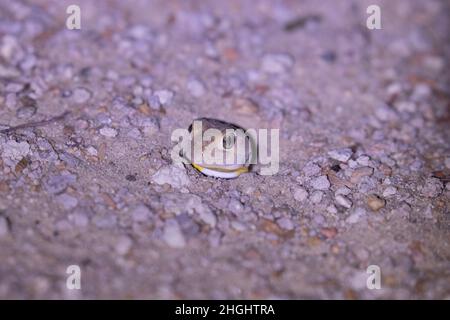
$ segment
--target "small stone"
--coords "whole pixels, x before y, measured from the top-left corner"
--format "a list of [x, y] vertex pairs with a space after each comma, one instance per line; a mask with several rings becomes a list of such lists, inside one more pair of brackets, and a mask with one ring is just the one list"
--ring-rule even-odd
[[351, 189], [345, 186], [338, 188], [335, 192], [335, 196], [339, 195], [343, 195], [345, 196], [350, 194], [351, 193]]
[[351, 208], [352, 204], [352, 201], [343, 195], [340, 194], [335, 197], [336, 203], [346, 208]]
[[318, 165], [311, 163], [309, 163], [302, 169], [303, 173], [308, 177], [310, 177], [318, 174], [319, 172], [320, 174], [321, 169]]
[[328, 239], [333, 238], [337, 235], [338, 231], [335, 227], [325, 227], [327, 228], [322, 228], [321, 231], [320, 231], [323, 236]]
[[90, 146], [85, 150], [87, 151], [89, 155], [93, 156], [97, 156], [98, 154], [98, 152], [96, 148], [92, 146]]
[[9, 159], [13, 161], [19, 161], [30, 153], [30, 146], [27, 142], [23, 141], [21, 142], [17, 142], [14, 140], [8, 140], [4, 146], [2, 156], [5, 160], [5, 158]]
[[326, 210], [327, 210], [328, 213], [332, 214], [336, 214], [338, 212], [337, 208], [333, 205], [329, 205]]
[[238, 213], [243, 211], [244, 209], [244, 207], [240, 201], [236, 199], [232, 198], [229, 202], [228, 205], [228, 209], [233, 213]]
[[6, 218], [2, 216], [0, 216], [0, 238], [8, 235], [9, 233], [9, 226], [8, 222]]
[[358, 157], [356, 160], [357, 163], [362, 166], [369, 166], [370, 161], [370, 157], [365, 155], [361, 155], [363, 156]]
[[442, 181], [437, 178], [435, 178], [431, 177], [426, 179], [425, 183], [421, 186], [420, 190], [422, 195], [429, 198], [433, 198], [436, 197], [441, 194], [443, 190], [443, 186]]
[[104, 127], [99, 130], [100, 134], [106, 137], [112, 138], [117, 136], [118, 132], [116, 129], [108, 127]]
[[213, 212], [205, 205], [200, 206], [202, 207], [197, 208], [197, 210], [196, 210], [199, 214], [200, 219], [205, 223], [213, 228], [216, 226], [217, 222], [217, 218]]
[[292, 57], [286, 54], [267, 54], [263, 57], [262, 62], [262, 69], [263, 71], [268, 73], [279, 74], [284, 73], [291, 69], [294, 63], [294, 61]]
[[315, 190], [328, 190], [330, 187], [330, 183], [327, 177], [328, 176], [322, 175], [312, 180], [311, 185]]
[[186, 243], [186, 242], [185, 238], [181, 230], [179, 225], [176, 220], [168, 220], [170, 221], [166, 221], [166, 224], [163, 231], [163, 239], [167, 245], [173, 248], [181, 248], [185, 247]]
[[310, 198], [312, 203], [317, 204], [321, 202], [324, 194], [322, 191], [314, 191], [311, 196]]
[[206, 91], [205, 87], [201, 81], [194, 79], [190, 80], [189, 80], [187, 84], [187, 88], [191, 95], [195, 97], [200, 97], [204, 95]]
[[355, 184], [358, 184], [362, 179], [363, 178], [367, 176], [371, 176], [373, 174], [374, 170], [373, 168], [369, 167], [359, 167], [354, 170], [351, 175], [350, 181]]
[[132, 210], [131, 215], [134, 221], [137, 222], [141, 222], [145, 221], [151, 216], [151, 212], [149, 208], [146, 205], [142, 204], [140, 205], [139, 205]]
[[379, 120], [383, 122], [394, 121], [398, 118], [397, 113], [390, 107], [384, 104], [379, 106], [375, 110], [375, 115]]
[[291, 219], [287, 217], [283, 217], [277, 220], [277, 224], [282, 228], [288, 230], [292, 230], [294, 229], [294, 225]]
[[294, 199], [297, 201], [301, 202], [305, 201], [308, 197], [308, 193], [306, 189], [302, 187], [299, 187], [295, 189], [294, 194]]
[[20, 119], [26, 119], [30, 118], [35, 114], [37, 110], [36, 106], [32, 105], [25, 105], [27, 106], [23, 106], [16, 110], [16, 117]]
[[158, 97], [159, 101], [162, 105], [165, 105], [170, 104], [171, 101], [174, 95], [175, 94], [171, 91], [167, 90], [159, 90], [154, 93], [157, 97]]
[[64, 174], [60, 175], [57, 175], [49, 177], [46, 181], [44, 185], [45, 190], [50, 193], [53, 194], [57, 194], [62, 192], [70, 185], [76, 182], [76, 176], [71, 174]]
[[180, 188], [189, 184], [190, 182], [189, 178], [186, 173], [184, 169], [176, 166], [168, 166], [160, 169], [152, 176], [152, 180], [157, 184], [162, 185], [166, 183], [170, 185], [175, 188]]
[[333, 150], [328, 152], [328, 155], [333, 159], [337, 160], [341, 162], [346, 162], [349, 160], [353, 153], [351, 149], [349, 148], [342, 148], [344, 149], [339, 149]]
[[245, 231], [247, 228], [245, 224], [239, 221], [235, 220], [234, 219], [231, 223], [231, 227], [235, 230], [241, 232]]
[[369, 195], [367, 199], [367, 203], [370, 209], [374, 210], [372, 211], [377, 211], [384, 207], [386, 203], [386, 201], [376, 195]]
[[58, 195], [56, 199], [59, 203], [64, 209], [69, 210], [75, 208], [78, 204], [78, 200], [74, 197], [70, 195], [66, 194], [60, 194], [62, 195]]
[[356, 208], [352, 214], [348, 216], [346, 220], [345, 221], [350, 224], [354, 224], [358, 222], [362, 216], [366, 214], [366, 211], [362, 208]]
[[254, 101], [250, 99], [244, 98], [238, 98], [233, 101], [232, 108], [236, 113], [246, 115], [252, 115], [257, 113], [259, 109], [259, 108], [258, 104]]
[[388, 197], [396, 194], [397, 190], [395, 187], [391, 186], [387, 187], [383, 192], [383, 197]]
[[132, 248], [133, 242], [131, 238], [127, 236], [120, 236], [117, 240], [115, 247], [115, 249], [116, 253], [122, 256], [127, 254], [130, 250]]
[[83, 210], [75, 209], [78, 210], [78, 211], [71, 215], [69, 217], [71, 221], [75, 226], [83, 228], [87, 226], [89, 223], [89, 218], [86, 212]]
[[449, 170], [450, 168], [450, 157], [447, 157], [445, 160], [445, 165]]
[[84, 88], [77, 88], [73, 90], [72, 98], [75, 103], [80, 104], [87, 102], [91, 97], [91, 92], [88, 90]]

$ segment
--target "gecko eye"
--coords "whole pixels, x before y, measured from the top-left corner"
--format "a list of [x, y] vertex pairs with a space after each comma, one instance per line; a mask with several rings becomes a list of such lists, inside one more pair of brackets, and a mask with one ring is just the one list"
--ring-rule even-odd
[[234, 145], [235, 145], [236, 137], [234, 133], [227, 133], [223, 138], [223, 148], [224, 150], [228, 150], [232, 149]]

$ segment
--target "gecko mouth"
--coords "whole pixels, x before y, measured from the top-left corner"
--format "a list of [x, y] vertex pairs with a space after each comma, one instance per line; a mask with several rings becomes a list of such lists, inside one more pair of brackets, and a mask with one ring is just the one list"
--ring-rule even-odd
[[239, 176], [240, 174], [249, 172], [249, 168], [247, 167], [240, 167], [231, 169], [227, 169], [222, 167], [218, 167], [202, 166], [195, 164], [192, 163], [192, 166], [197, 170], [206, 175], [221, 178], [234, 178]]

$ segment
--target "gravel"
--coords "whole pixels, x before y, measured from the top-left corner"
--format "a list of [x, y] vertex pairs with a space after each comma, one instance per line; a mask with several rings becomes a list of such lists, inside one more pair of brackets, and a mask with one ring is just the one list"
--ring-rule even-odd
[[[136, 0], [114, 2], [81, 0], [82, 30], [67, 30], [63, 24], [67, 4], [62, 1], [0, 1], [0, 298], [11, 299], [255, 299], [448, 299], [449, 218], [450, 184], [448, 65], [450, 48], [448, 6], [445, 0], [381, 0], [383, 30], [365, 30], [366, 4], [362, 1], [316, 3], [312, 1], [209, 1], [199, 4], [191, 0], [173, 3]], [[190, 166], [175, 166], [171, 159], [173, 129], [186, 128], [198, 117], [218, 118], [246, 128], [280, 128], [280, 170], [273, 176], [259, 175], [259, 166], [231, 181], [202, 175]], [[82, 290], [68, 290], [65, 285], [69, 263], [81, 266]], [[381, 266], [382, 290], [367, 290], [367, 267], [372, 264]]]
[[346, 162], [349, 160], [353, 153], [351, 149], [349, 148], [342, 148], [344, 149], [339, 149], [333, 150], [328, 152], [328, 155], [333, 159], [337, 160], [341, 162]]
[[316, 190], [328, 190], [330, 187], [330, 183], [327, 177], [328, 176], [321, 176], [314, 178], [311, 182], [311, 186]]

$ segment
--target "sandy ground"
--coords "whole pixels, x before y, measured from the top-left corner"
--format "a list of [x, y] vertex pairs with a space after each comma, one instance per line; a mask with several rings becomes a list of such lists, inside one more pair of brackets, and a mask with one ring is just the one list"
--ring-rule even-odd
[[[0, 201], [0, 298], [42, 298], [49, 299], [132, 298], [224, 298], [433, 299], [450, 298], [450, 120], [448, 75], [450, 7], [447, 1], [376, 1], [382, 9], [382, 30], [366, 29], [366, 7], [374, 1], [14, 1], [0, 0]], [[197, 117], [210, 117], [236, 123], [246, 128], [280, 128], [280, 171], [272, 176], [262, 176], [255, 170], [232, 181], [202, 176], [191, 167], [179, 168], [171, 164], [171, 131], [186, 127]], [[75, 2], [81, 7], [82, 30], [66, 30], [66, 6]], [[366, 286], [368, 265], [378, 265], [381, 270], [381, 290], [369, 290]], [[68, 265], [78, 265], [81, 270], [81, 291], [66, 288]]]

